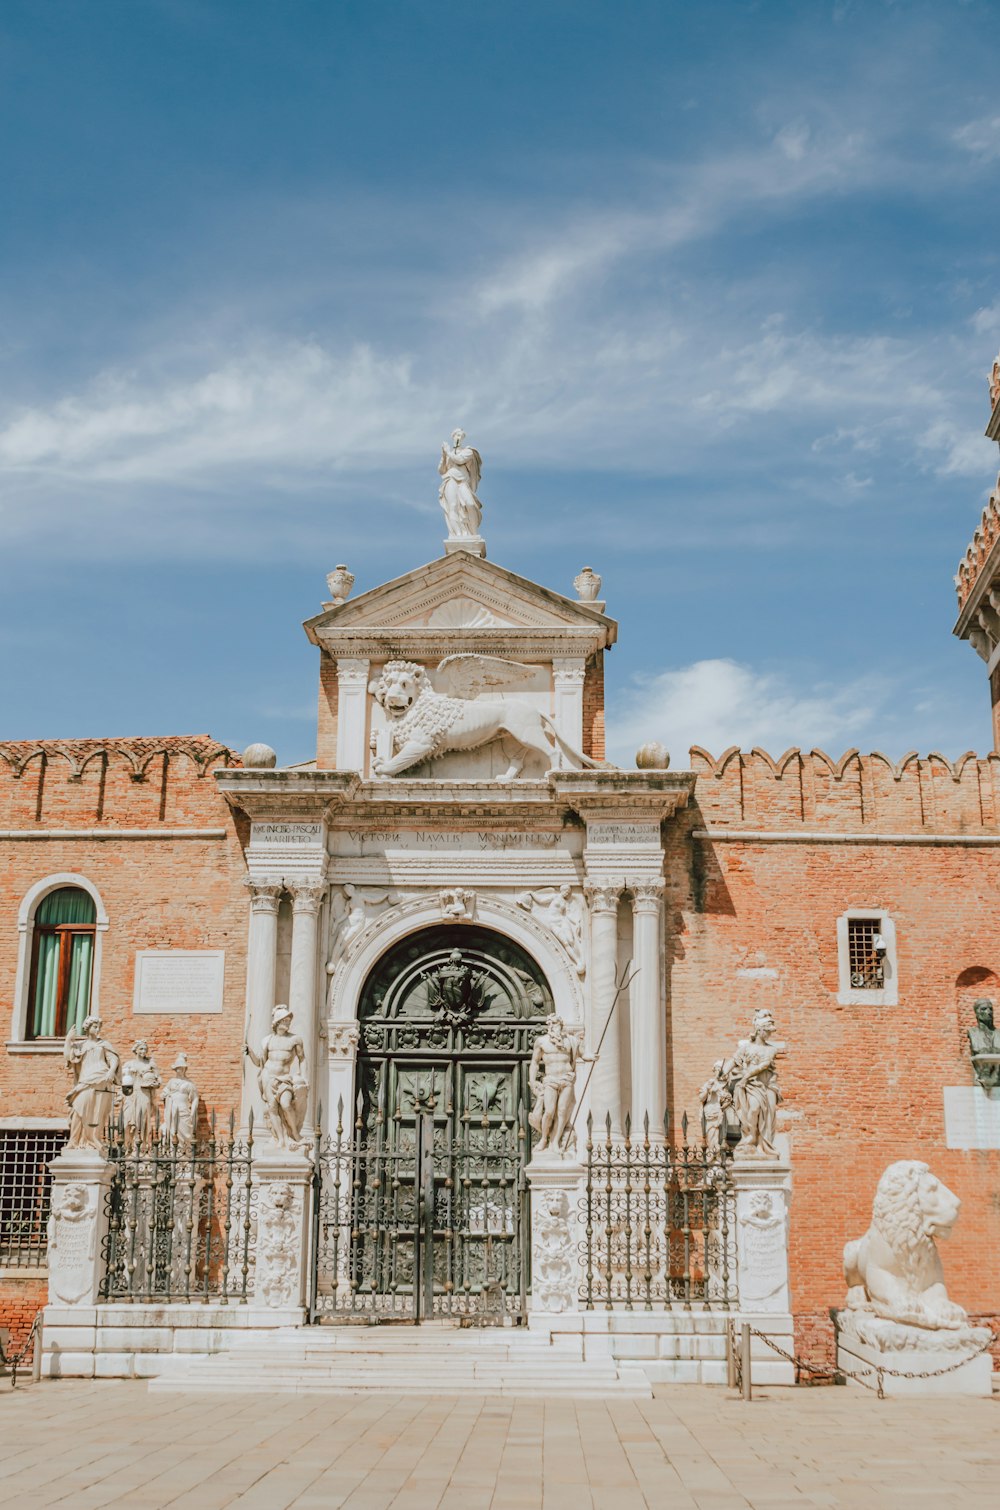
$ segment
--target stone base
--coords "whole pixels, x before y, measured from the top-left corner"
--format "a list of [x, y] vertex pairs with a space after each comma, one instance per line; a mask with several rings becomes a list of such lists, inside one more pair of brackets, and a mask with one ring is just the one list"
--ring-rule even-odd
[[[584, 1360], [612, 1359], [623, 1373], [641, 1371], [651, 1383], [727, 1384], [726, 1329], [730, 1319], [738, 1325], [745, 1322], [771, 1337], [785, 1352], [793, 1353], [793, 1323], [790, 1315], [711, 1311], [693, 1307], [688, 1311], [585, 1311], [559, 1316], [531, 1314], [528, 1329], [547, 1333], [555, 1346], [579, 1334]], [[776, 1354], [762, 1337], [751, 1337], [752, 1382], [758, 1386], [794, 1385], [794, 1367]]]
[[[939, 1394], [989, 1397], [992, 1392], [993, 1361], [989, 1352], [982, 1352], [963, 1363], [958, 1363], [990, 1338], [989, 1329], [968, 1327], [957, 1331], [933, 1331], [891, 1322], [864, 1312], [841, 1311], [837, 1317], [837, 1367], [845, 1373], [860, 1373], [868, 1384], [877, 1385], [879, 1368], [918, 1376], [904, 1379], [885, 1372], [882, 1377], [883, 1392], [888, 1396]], [[950, 1371], [933, 1377], [942, 1368]], [[850, 1378], [849, 1383], [864, 1387]]]
[[486, 553], [486, 547], [484, 539], [480, 536], [471, 537], [447, 538], [444, 542], [444, 551], [446, 556], [461, 552], [465, 552], [485, 559]]
[[228, 1305], [156, 1304], [81, 1306], [48, 1305], [43, 1313], [42, 1378], [149, 1378], [169, 1376], [185, 1368], [192, 1357], [204, 1357], [228, 1351], [234, 1338], [273, 1338], [279, 1329], [305, 1326], [305, 1311], [298, 1307], [282, 1309], [232, 1303]]

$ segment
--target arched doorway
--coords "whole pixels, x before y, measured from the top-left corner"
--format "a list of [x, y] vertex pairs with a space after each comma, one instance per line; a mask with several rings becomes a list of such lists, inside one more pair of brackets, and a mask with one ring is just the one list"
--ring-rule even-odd
[[528, 1068], [533, 1044], [553, 1006], [549, 985], [535, 961], [514, 941], [490, 929], [457, 922], [425, 929], [398, 942], [375, 964], [362, 989], [359, 1004], [359, 1045], [354, 1126], [327, 1140], [322, 1150], [317, 1218], [315, 1316], [393, 1316], [420, 1321], [436, 1315], [488, 1319], [524, 1312], [528, 1280], [527, 1198], [523, 1171], [529, 1155]]

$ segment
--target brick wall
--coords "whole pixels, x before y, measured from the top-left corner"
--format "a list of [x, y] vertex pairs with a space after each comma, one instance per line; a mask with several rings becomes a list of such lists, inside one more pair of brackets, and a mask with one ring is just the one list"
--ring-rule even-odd
[[[124, 1053], [138, 1036], [147, 1038], [164, 1079], [178, 1050], [187, 1052], [192, 1075], [208, 1107], [238, 1111], [245, 994], [247, 906], [240, 831], [211, 774], [214, 769], [239, 764], [236, 756], [205, 736], [191, 739], [104, 741], [0, 746], [0, 829], [24, 833], [84, 829], [90, 837], [0, 838], [0, 1013], [5, 1041], [11, 1034], [19, 936], [15, 922], [22, 899], [31, 886], [53, 873], [84, 875], [98, 890], [110, 923], [102, 938], [99, 1004], [107, 1037]], [[161, 947], [226, 950], [224, 1001], [222, 1014], [133, 1015], [135, 951]], [[66, 1116], [67, 1073], [60, 1055], [35, 1051], [15, 1054], [0, 1049], [0, 1115]], [[218, 830], [219, 837], [165, 837], [169, 829]], [[99, 838], [123, 829], [151, 831], [154, 837]]]
[[[45, 1278], [32, 1277], [23, 1279], [0, 1278], [0, 1326], [10, 1330], [10, 1351], [17, 1351], [26, 1340], [32, 1323], [37, 1313], [47, 1303], [47, 1282]], [[30, 1354], [21, 1366], [30, 1370]]]
[[320, 658], [317, 745], [317, 765], [319, 769], [335, 769], [337, 764], [337, 728], [339, 688], [335, 658], [325, 651], [321, 651]]
[[598, 652], [587, 661], [583, 692], [583, 752], [593, 759], [603, 760], [605, 756], [604, 662], [604, 652]]
[[[676, 1109], [697, 1108], [697, 1089], [716, 1058], [732, 1050], [758, 1007], [770, 1008], [790, 1049], [780, 1068], [793, 1162], [791, 1250], [793, 1300], [804, 1352], [822, 1361], [833, 1348], [828, 1308], [844, 1301], [841, 1255], [844, 1243], [868, 1229], [876, 1180], [895, 1158], [923, 1158], [962, 1199], [963, 1211], [952, 1238], [942, 1248], [950, 1293], [971, 1312], [990, 1317], [1000, 1314], [1000, 1270], [983, 1257], [1000, 1249], [1000, 1152], [946, 1149], [942, 1088], [973, 1084], [965, 1039], [974, 995], [1000, 993], [1000, 932], [996, 925], [996, 898], [1000, 891], [1000, 846], [948, 843], [945, 833], [971, 840], [997, 834], [1000, 763], [993, 757], [956, 763], [912, 758], [896, 771], [882, 756], [850, 756], [835, 764], [821, 752], [792, 752], [777, 763], [763, 752], [729, 752], [718, 761], [693, 750], [697, 798], [668, 842], [667, 947], [671, 1098]], [[839, 1006], [836, 919], [853, 906], [884, 908], [897, 929], [899, 1005]], [[713, 840], [711, 831], [746, 831], [747, 839]], [[814, 832], [845, 834], [844, 843], [815, 842]]]

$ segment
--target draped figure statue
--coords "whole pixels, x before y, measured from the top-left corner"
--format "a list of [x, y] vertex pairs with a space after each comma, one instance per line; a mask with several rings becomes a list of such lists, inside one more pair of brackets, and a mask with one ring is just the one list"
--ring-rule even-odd
[[439, 500], [447, 521], [450, 539], [469, 539], [479, 537], [482, 518], [482, 506], [477, 496], [482, 467], [481, 455], [473, 448], [464, 446], [465, 432], [457, 428], [451, 435], [451, 444], [443, 443], [438, 472], [442, 479], [439, 491]]

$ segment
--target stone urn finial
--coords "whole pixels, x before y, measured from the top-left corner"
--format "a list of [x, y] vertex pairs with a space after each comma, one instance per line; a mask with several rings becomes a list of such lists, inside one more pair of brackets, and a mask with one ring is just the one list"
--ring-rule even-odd
[[580, 601], [588, 603], [595, 602], [600, 594], [602, 582], [601, 576], [595, 573], [590, 566], [584, 566], [577, 576], [573, 580], [573, 585]]
[[345, 564], [338, 564], [333, 571], [328, 574], [326, 579], [332, 602], [334, 606], [340, 606], [348, 599], [354, 583], [355, 577]]

